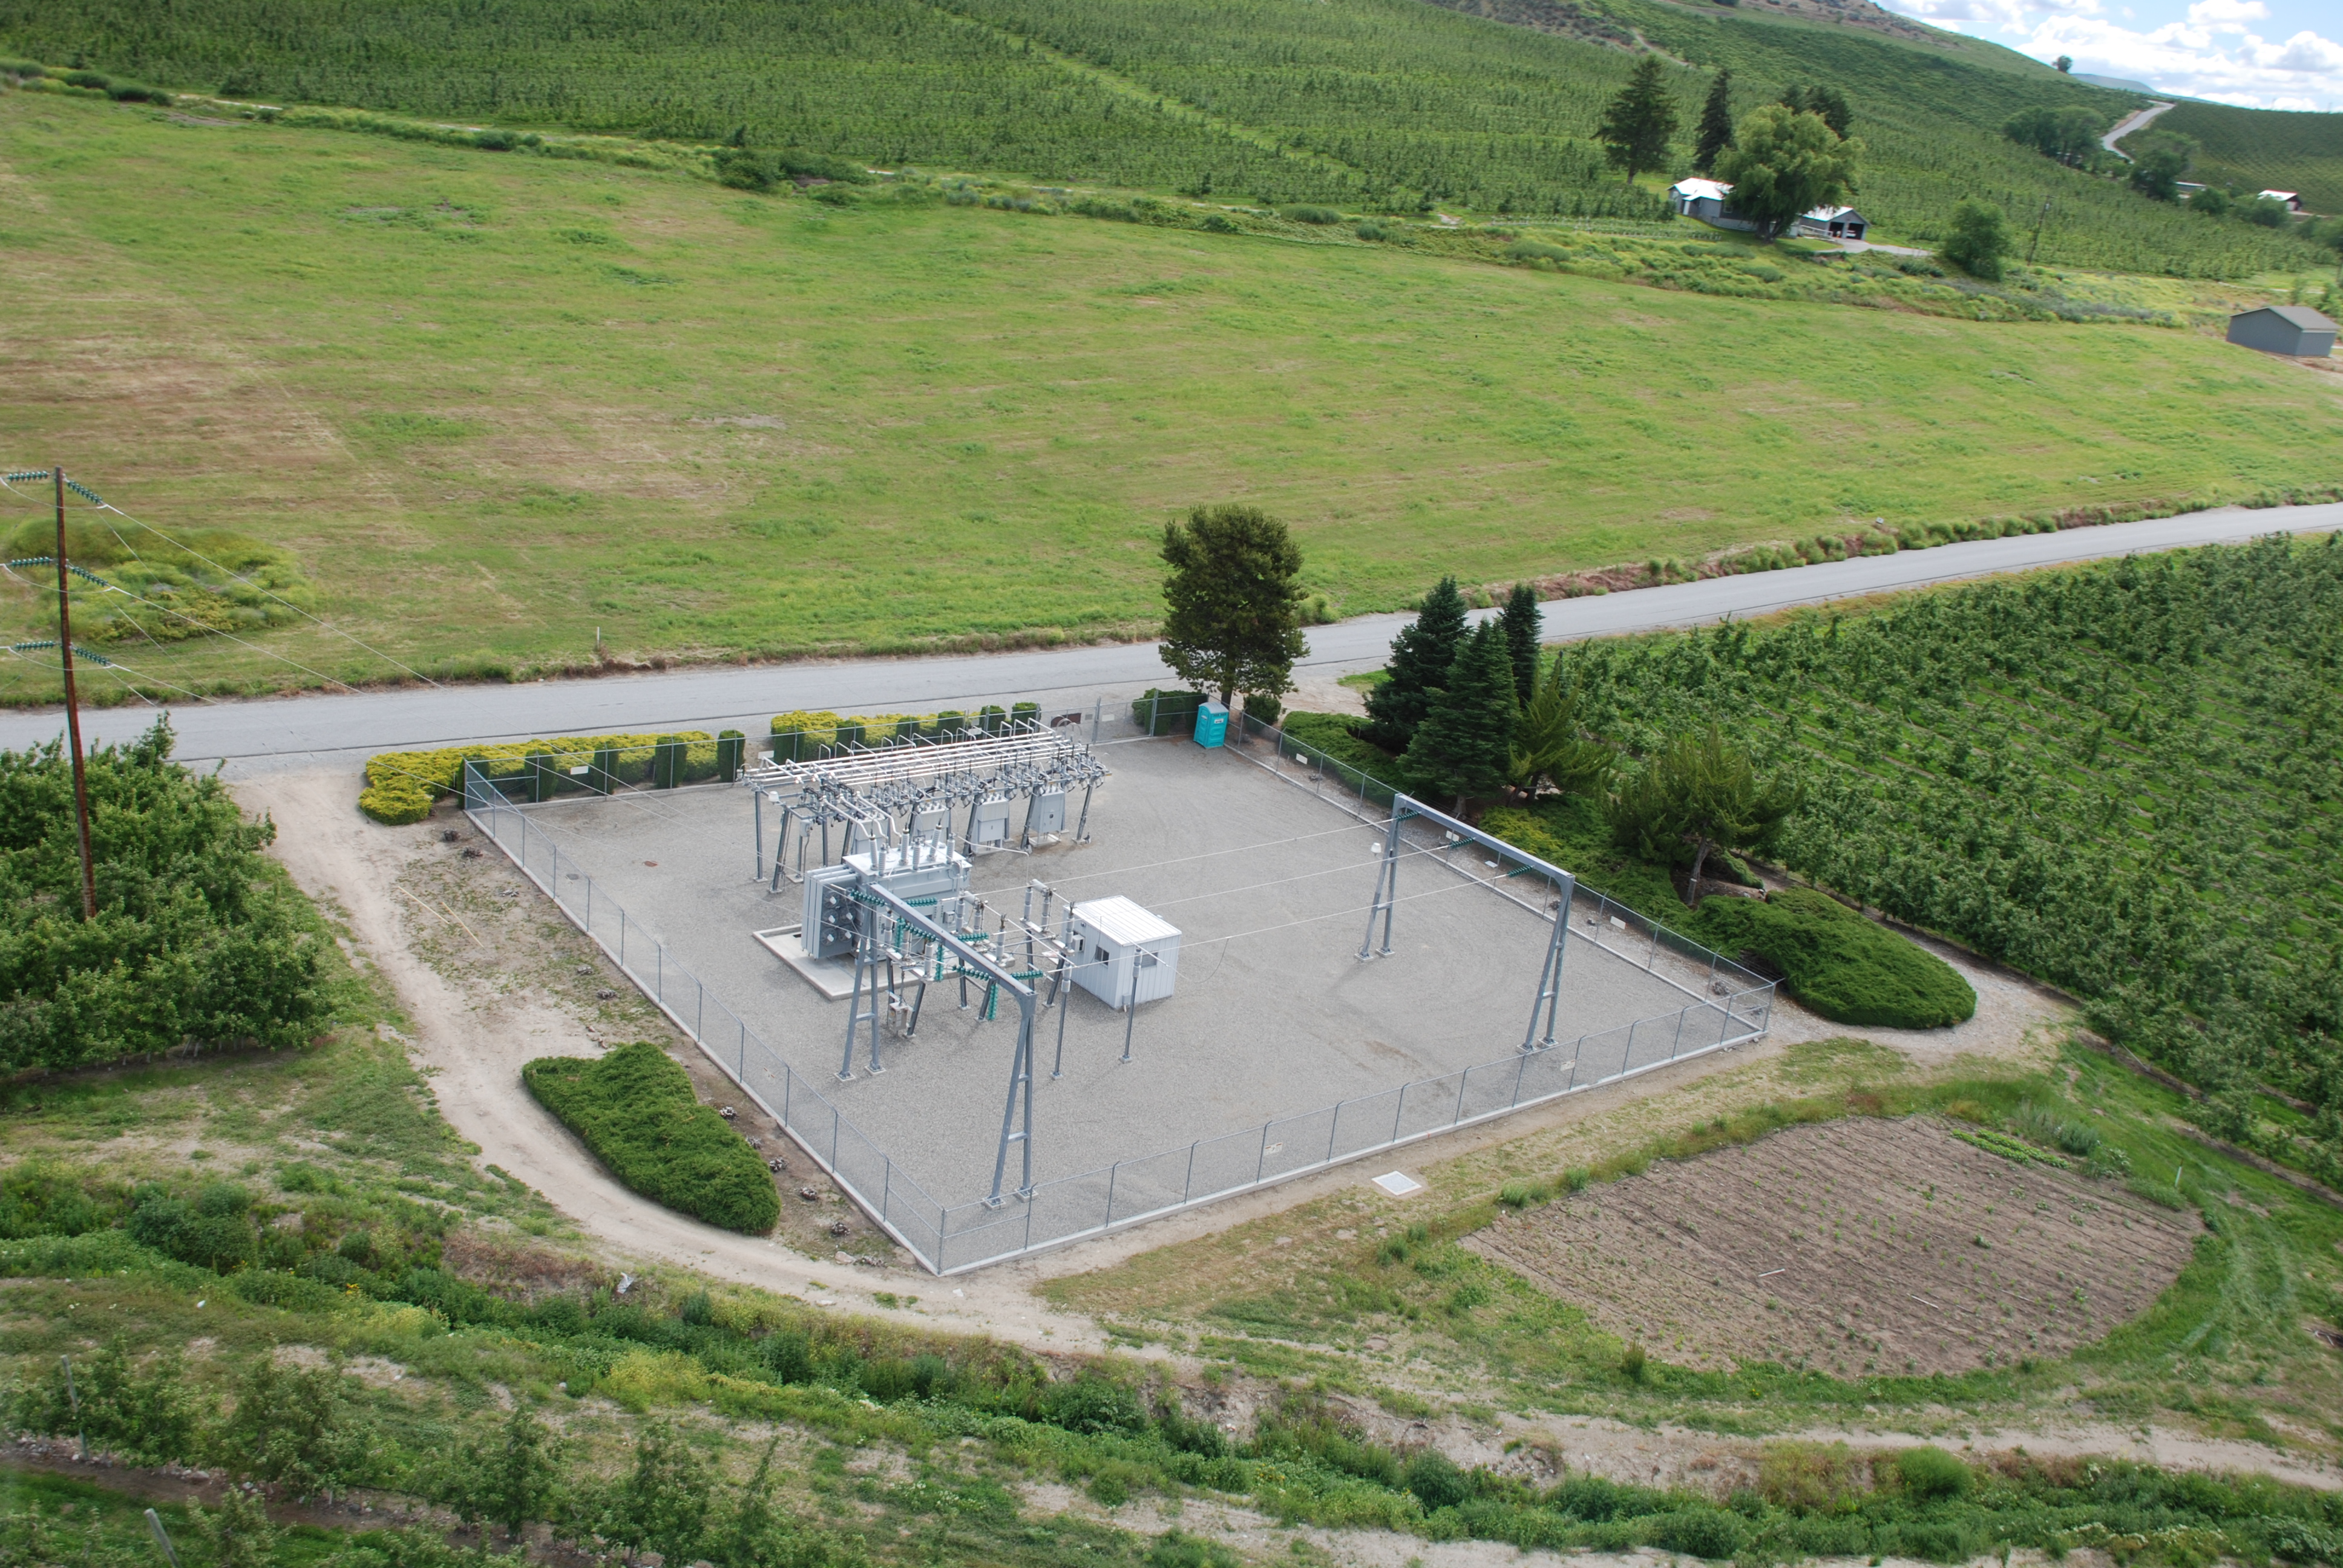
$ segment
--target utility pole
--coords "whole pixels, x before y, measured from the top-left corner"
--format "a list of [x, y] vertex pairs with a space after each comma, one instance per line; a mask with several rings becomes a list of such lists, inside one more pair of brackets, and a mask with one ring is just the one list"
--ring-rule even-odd
[[81, 733], [79, 728], [69, 613], [69, 584], [65, 505], [65, 477], [61, 466], [52, 469], [56, 529], [55, 558], [58, 586], [59, 641], [71, 750], [82, 879], [84, 920], [95, 920], [96, 911], [88, 800]]

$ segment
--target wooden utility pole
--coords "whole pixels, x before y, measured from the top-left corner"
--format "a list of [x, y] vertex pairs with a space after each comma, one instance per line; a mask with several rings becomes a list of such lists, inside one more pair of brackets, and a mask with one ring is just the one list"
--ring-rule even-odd
[[96, 911], [89, 811], [82, 740], [79, 728], [69, 612], [69, 581], [65, 506], [65, 477], [61, 467], [53, 467], [56, 538], [55, 559], [58, 587], [59, 642], [72, 760], [82, 879], [84, 920], [95, 920]]

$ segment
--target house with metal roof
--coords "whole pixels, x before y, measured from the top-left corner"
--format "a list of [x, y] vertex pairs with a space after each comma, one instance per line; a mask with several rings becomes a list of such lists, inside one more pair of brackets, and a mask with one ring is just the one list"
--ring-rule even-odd
[[2304, 210], [2299, 196], [2297, 192], [2266, 189], [2258, 193], [2258, 198], [2276, 199], [2286, 204], [2289, 211], [2298, 213]]
[[[1753, 231], [1760, 226], [1736, 213], [1729, 204], [1733, 185], [1704, 178], [1688, 178], [1676, 182], [1667, 192], [1672, 210], [1721, 228]], [[1825, 206], [1814, 208], [1793, 222], [1791, 233], [1815, 237], [1862, 239], [1868, 227], [1867, 219], [1852, 207]]]
[[2332, 352], [2338, 324], [2315, 309], [2294, 305], [2271, 305], [2235, 315], [2230, 319], [2227, 336], [2229, 342], [2273, 354], [2308, 357], [2324, 357]]

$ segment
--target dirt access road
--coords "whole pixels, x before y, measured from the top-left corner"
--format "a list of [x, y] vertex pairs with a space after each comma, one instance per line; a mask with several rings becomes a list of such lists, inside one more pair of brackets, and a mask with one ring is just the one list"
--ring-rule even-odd
[[[1136, 1253], [1266, 1217], [1365, 1181], [1381, 1165], [1351, 1166], [1130, 1231], [942, 1282], [894, 1253], [863, 1264], [699, 1224], [624, 1190], [521, 1087], [519, 1066], [536, 1055], [596, 1052], [606, 1040], [662, 1038], [689, 1064], [712, 1099], [722, 1082], [573, 928], [458, 815], [400, 829], [371, 823], [355, 809], [359, 773], [345, 766], [270, 773], [236, 787], [246, 809], [269, 812], [281, 829], [275, 850], [300, 885], [345, 921], [354, 960], [378, 968], [405, 1009], [410, 1057], [429, 1075], [442, 1114], [491, 1162], [548, 1197], [617, 1266], [645, 1262], [672, 1265], [846, 1311], [928, 1328], [987, 1333], [1040, 1353], [1104, 1351], [1110, 1342], [1102, 1324], [1041, 1302], [1035, 1287], [1051, 1278], [1109, 1267]], [[1703, 1487], [1755, 1464], [1758, 1444], [1693, 1431], [1638, 1429], [1595, 1418], [1448, 1422], [1401, 1435], [1431, 1440], [1464, 1462], [1500, 1462], [1509, 1442], [1540, 1444], [1581, 1470], [1625, 1481]], [[1428, 1182], [1432, 1200], [1463, 1200], [1472, 1179], [1443, 1169], [1461, 1155], [1621, 1111], [1779, 1057], [1792, 1043], [1845, 1032], [1783, 1001], [1769, 1039], [1413, 1149], [1407, 1168]], [[2054, 993], [1946, 950], [1980, 994], [1978, 1016], [1953, 1030], [1870, 1032], [1921, 1066], [1939, 1068], [1960, 1057], [2034, 1060], [2070, 1011]], [[2315, 1484], [2343, 1486], [2343, 1473], [2255, 1445], [2087, 1422], [2049, 1422], [1973, 1438], [1979, 1448], [2022, 1443], [2034, 1452], [2111, 1453], [2176, 1465], [2257, 1471]], [[1932, 1440], [1889, 1428], [1799, 1434], [1886, 1446]], [[1154, 1343], [1127, 1353], [1178, 1359]]]

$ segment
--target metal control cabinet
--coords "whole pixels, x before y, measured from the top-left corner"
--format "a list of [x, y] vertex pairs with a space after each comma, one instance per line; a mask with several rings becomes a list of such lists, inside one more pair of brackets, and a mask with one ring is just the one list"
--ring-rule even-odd
[[1067, 943], [1076, 953], [1075, 982], [1117, 1010], [1170, 997], [1174, 990], [1182, 932], [1125, 897], [1118, 896], [1076, 904], [1068, 915]]

